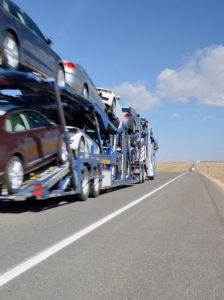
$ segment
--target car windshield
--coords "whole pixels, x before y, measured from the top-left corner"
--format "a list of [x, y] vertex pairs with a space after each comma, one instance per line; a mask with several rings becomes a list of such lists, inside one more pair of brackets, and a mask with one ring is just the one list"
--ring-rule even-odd
[[122, 108], [122, 112], [129, 112], [129, 108]]

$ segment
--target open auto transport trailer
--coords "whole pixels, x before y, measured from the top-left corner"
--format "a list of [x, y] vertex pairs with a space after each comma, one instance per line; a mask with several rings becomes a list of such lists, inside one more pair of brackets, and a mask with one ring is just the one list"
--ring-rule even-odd
[[[18, 90], [22, 91], [22, 95], [16, 97], [4, 95], [0, 93], [0, 100], [6, 100], [13, 105], [28, 107], [41, 112], [47, 116], [56, 113], [58, 122], [62, 129], [68, 152], [68, 162], [64, 165], [56, 165], [45, 170], [40, 171], [36, 170], [29, 180], [24, 181], [22, 187], [16, 194], [8, 195], [3, 183], [0, 192], [0, 199], [7, 199], [17, 201], [23, 201], [27, 199], [34, 198], [40, 200], [62, 196], [76, 194], [79, 200], [85, 201], [89, 195], [96, 198], [102, 189], [144, 182], [146, 176], [154, 180], [155, 173], [155, 155], [157, 148], [157, 144], [150, 130], [150, 126], [147, 122], [145, 130], [139, 129], [139, 133], [129, 135], [126, 124], [121, 124], [117, 129], [113, 124], [114, 117], [111, 112], [107, 117], [102, 110], [94, 103], [90, 99], [86, 99], [75, 91], [68, 87], [60, 87], [50, 78], [46, 79], [29, 73], [8, 70], [0, 71], [0, 90]], [[83, 124], [83, 120], [88, 125], [95, 129], [97, 139], [100, 150], [100, 154], [94, 154], [94, 146], [92, 146], [91, 153], [79, 152], [76, 158], [74, 158], [70, 147], [70, 142], [66, 126], [66, 122], [70, 125], [79, 121]], [[140, 156], [137, 164], [131, 164], [131, 141], [138, 140], [138, 144]], [[118, 150], [119, 145], [120, 153]]]

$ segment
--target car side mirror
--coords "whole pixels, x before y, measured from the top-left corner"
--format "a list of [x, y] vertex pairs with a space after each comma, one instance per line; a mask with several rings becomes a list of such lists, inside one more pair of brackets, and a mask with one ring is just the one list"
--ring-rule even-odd
[[53, 40], [51, 37], [47, 37], [47, 40], [46, 41], [48, 45], [52, 44]]
[[137, 114], [137, 117], [140, 117], [140, 114]]
[[120, 96], [115, 97], [118, 99], [116, 100], [120, 100]]

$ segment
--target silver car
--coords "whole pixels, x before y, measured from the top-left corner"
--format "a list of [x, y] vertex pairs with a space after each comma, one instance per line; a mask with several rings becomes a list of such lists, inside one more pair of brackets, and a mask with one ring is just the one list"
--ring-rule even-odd
[[63, 60], [65, 71], [65, 77], [66, 85], [67, 85], [81, 94], [86, 98], [91, 100], [98, 105], [101, 109], [103, 111], [107, 114], [107, 109], [101, 98], [98, 93], [96, 88], [93, 82], [87, 72], [78, 64], [73, 64], [72, 62], [64, 61]]
[[125, 123], [128, 127], [130, 132], [133, 133], [135, 133], [137, 130], [138, 132], [141, 125], [141, 119], [139, 117], [141, 116], [131, 107], [124, 107], [123, 105], [122, 109], [123, 115], [125, 119]]

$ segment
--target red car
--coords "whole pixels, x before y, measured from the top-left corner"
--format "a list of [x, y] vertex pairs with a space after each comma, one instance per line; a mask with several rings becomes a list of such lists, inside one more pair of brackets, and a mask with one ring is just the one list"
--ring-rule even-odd
[[9, 194], [13, 194], [19, 191], [24, 179], [24, 174], [32, 171], [54, 160], [59, 160], [62, 165], [68, 160], [68, 155], [61, 128], [58, 126], [51, 124], [47, 118], [38, 112], [30, 109], [26, 109], [9, 105], [0, 105], [0, 183], [6, 183]]

